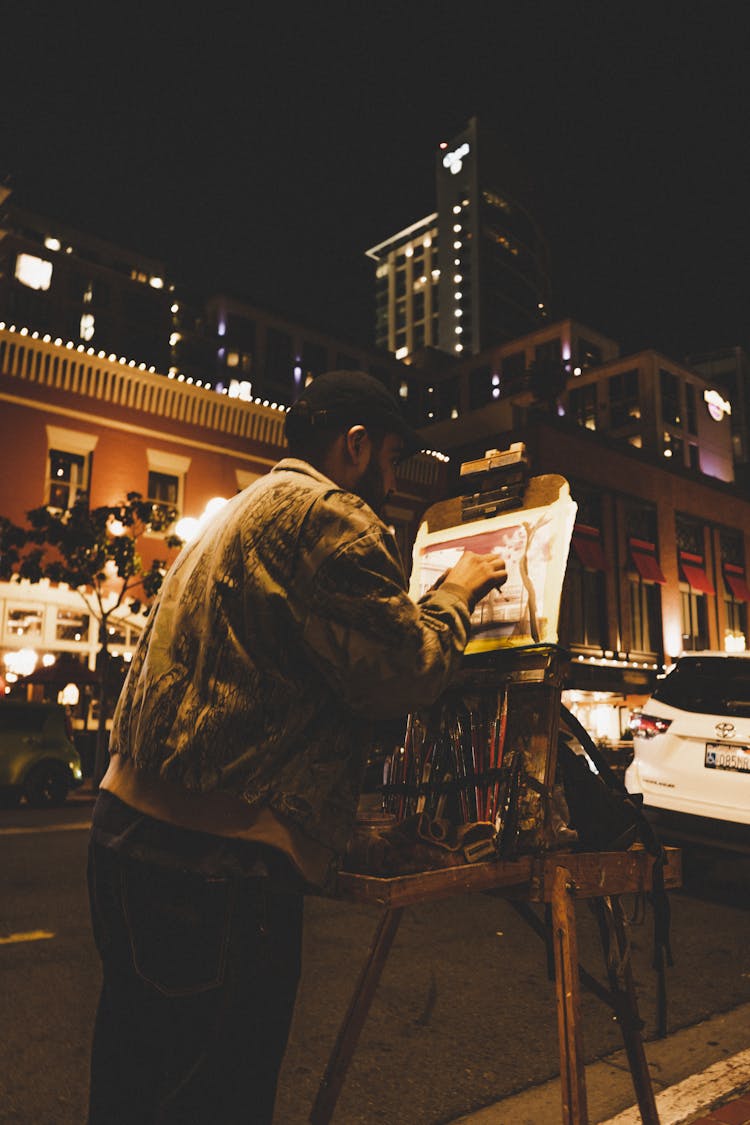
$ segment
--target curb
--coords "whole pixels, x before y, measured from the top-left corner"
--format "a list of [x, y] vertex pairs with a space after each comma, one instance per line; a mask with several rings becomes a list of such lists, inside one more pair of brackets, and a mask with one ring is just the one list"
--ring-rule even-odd
[[[666, 1039], [648, 1041], [644, 1046], [658, 1108], [661, 1125], [687, 1125], [717, 1106], [724, 1105], [750, 1087], [750, 1002], [670, 1034]], [[639, 1125], [641, 1117], [637, 1108], [625, 1050], [621, 1050], [585, 1067], [590, 1125]], [[539, 1125], [561, 1120], [561, 1094], [559, 1077], [522, 1091], [499, 1102], [454, 1120], [450, 1125]]]

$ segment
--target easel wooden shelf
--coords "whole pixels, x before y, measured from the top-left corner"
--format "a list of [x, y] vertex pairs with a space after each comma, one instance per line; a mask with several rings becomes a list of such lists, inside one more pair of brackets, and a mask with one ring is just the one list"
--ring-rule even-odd
[[[581, 853], [560, 851], [508, 861], [487, 862], [390, 878], [344, 873], [340, 877], [340, 895], [344, 900], [381, 906], [384, 910], [333, 1048], [309, 1120], [312, 1125], [328, 1125], [401, 918], [406, 906], [478, 891], [506, 898], [518, 906], [522, 917], [532, 902], [551, 907], [558, 1021], [563, 1125], [588, 1125], [580, 1007], [580, 981], [593, 983], [594, 991], [614, 1009], [620, 1026], [643, 1125], [658, 1125], [659, 1119], [640, 1032], [641, 1025], [630, 965], [628, 937], [619, 895], [651, 890], [654, 859], [643, 847], [635, 846], [625, 852]], [[607, 956], [609, 992], [590, 978], [578, 964], [575, 899], [595, 899], [599, 903], [601, 938]], [[681, 885], [681, 852], [675, 848], [665, 848], [664, 887], [673, 888]], [[607, 927], [613, 936], [616, 949], [607, 951]]]

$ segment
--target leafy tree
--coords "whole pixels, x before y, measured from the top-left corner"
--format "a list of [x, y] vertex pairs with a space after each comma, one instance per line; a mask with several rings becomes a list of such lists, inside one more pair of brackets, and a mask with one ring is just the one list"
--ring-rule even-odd
[[155, 560], [146, 570], [137, 549], [140, 536], [147, 532], [167, 532], [164, 543], [168, 549], [180, 547], [183, 540], [167, 531], [178, 515], [174, 508], [144, 500], [140, 493], [130, 492], [122, 503], [90, 509], [86, 493], [80, 493], [70, 509], [62, 511], [43, 506], [27, 512], [28, 528], [21, 527], [0, 516], [0, 579], [8, 581], [14, 574], [33, 583], [43, 579], [67, 585], [78, 592], [91, 614], [98, 623], [99, 721], [94, 769], [94, 782], [97, 787], [106, 769], [106, 717], [109, 698], [111, 660], [108, 646], [110, 620], [125, 605], [130, 613], [146, 612], [161, 586], [166, 567], [166, 560]]

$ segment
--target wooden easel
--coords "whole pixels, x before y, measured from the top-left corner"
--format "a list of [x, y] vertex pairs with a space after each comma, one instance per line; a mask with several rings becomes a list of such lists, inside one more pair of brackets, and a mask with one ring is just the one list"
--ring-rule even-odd
[[[405, 907], [469, 892], [484, 892], [508, 899], [535, 928], [544, 928], [529, 904], [542, 903], [550, 907], [556, 989], [563, 1125], [588, 1125], [588, 1115], [580, 1006], [581, 981], [614, 1009], [621, 1029], [635, 1092], [644, 1125], [660, 1125], [640, 1031], [641, 1025], [630, 964], [628, 936], [619, 895], [651, 890], [654, 858], [638, 845], [625, 852], [593, 853], [560, 852], [510, 861], [488, 862], [392, 878], [342, 873], [340, 877], [341, 896], [349, 901], [379, 905], [384, 909], [333, 1048], [309, 1120], [311, 1125], [329, 1125], [353, 1054]], [[596, 899], [609, 982], [609, 991], [593, 979], [578, 964], [575, 899]], [[665, 887], [681, 886], [681, 854], [678, 849], [666, 848]]]

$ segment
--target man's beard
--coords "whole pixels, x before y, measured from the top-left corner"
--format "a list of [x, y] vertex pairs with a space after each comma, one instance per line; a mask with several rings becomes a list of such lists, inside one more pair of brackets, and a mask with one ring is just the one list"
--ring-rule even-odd
[[382, 473], [377, 461], [373, 459], [368, 465], [354, 490], [373, 510], [378, 516], [382, 516], [387, 497]]

